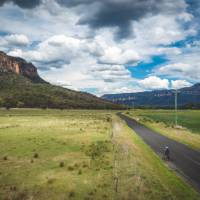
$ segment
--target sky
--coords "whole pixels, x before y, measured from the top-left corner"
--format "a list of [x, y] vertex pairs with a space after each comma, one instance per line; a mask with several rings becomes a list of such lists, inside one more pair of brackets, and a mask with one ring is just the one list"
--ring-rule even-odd
[[38, 69], [40, 76], [51, 83], [72, 89], [89, 92], [98, 96], [111, 93], [119, 93], [136, 92], [149, 90], [178, 88], [190, 86], [200, 81], [200, 0], [194, 0], [100, 0], [0, 0], [0, 50], [5, 52], [9, 55], [21, 57], [34, 64]]

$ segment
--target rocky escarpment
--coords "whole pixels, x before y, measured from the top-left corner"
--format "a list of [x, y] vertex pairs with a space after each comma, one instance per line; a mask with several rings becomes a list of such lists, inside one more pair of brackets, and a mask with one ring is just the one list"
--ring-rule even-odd
[[[110, 101], [115, 103], [138, 107], [144, 107], [165, 108], [173, 108], [174, 106], [175, 97], [176, 91], [174, 90], [158, 90], [154, 91], [150, 91], [134, 93], [109, 94], [104, 95], [102, 98]], [[198, 83], [190, 87], [186, 87], [178, 90], [178, 99], [177, 103], [180, 108], [200, 108], [200, 83]]]
[[1, 50], [0, 52], [0, 73], [14, 73], [20, 76], [20, 75], [25, 77], [31, 80], [32, 82], [37, 83], [47, 83], [38, 75], [37, 68], [31, 63], [26, 62], [24, 59], [15, 57], [9, 56], [3, 52]]

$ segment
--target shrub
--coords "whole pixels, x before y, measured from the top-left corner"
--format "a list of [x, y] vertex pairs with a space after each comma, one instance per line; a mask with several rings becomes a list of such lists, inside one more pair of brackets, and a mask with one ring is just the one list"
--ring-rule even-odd
[[107, 122], [111, 122], [112, 121], [110, 117], [107, 117], [106, 120]]
[[62, 162], [64, 161], [60, 162], [59, 166], [62, 168], [63, 166], [64, 168], [64, 162]]
[[75, 168], [78, 168], [79, 166], [78, 162], [77, 164], [76, 162], [74, 165]]
[[48, 179], [47, 183], [49, 184], [53, 184], [54, 183], [56, 179], [55, 178], [52, 178]]
[[103, 199], [108, 198], [107, 194], [103, 194], [102, 197], [105, 198]]
[[20, 191], [16, 193], [15, 192], [13, 197], [12, 195], [12, 200], [24, 200], [28, 199], [28, 193], [25, 191]]
[[88, 193], [90, 194], [88, 195], [93, 196], [94, 194], [94, 192], [92, 191]]
[[95, 160], [97, 158], [103, 157], [105, 153], [110, 151], [110, 142], [106, 141], [99, 141], [95, 143], [93, 143], [90, 145], [89, 146], [85, 153], [90, 157], [91, 157], [92, 160]]
[[8, 158], [9, 157], [5, 156], [4, 155], [3, 160], [8, 160]]
[[70, 191], [69, 194], [69, 198], [71, 198], [75, 196], [75, 192], [74, 191]]
[[88, 168], [90, 166], [88, 164], [84, 162], [82, 166], [84, 168]]
[[73, 166], [68, 166], [68, 170], [71, 171], [73, 171], [74, 170]]
[[10, 186], [10, 190], [12, 191], [16, 191], [17, 190], [16, 186]]
[[33, 157], [36, 158], [40, 157], [39, 156], [39, 154], [38, 153], [34, 153]]

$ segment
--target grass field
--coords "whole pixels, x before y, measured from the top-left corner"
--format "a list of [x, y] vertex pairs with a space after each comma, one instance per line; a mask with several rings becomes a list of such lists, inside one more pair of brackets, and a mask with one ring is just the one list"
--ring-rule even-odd
[[[177, 114], [178, 120], [178, 124], [184, 127], [185, 127], [193, 133], [200, 134], [200, 110], [178, 110]], [[155, 121], [163, 122], [167, 124], [168, 125], [174, 125], [175, 123], [175, 114], [174, 110], [138, 110], [137, 109], [136, 114], [141, 116], [150, 118], [154, 120]]]
[[138, 200], [153, 199], [159, 200], [164, 199], [191, 200], [200, 199], [200, 196], [188, 185], [164, 164], [142, 141], [139, 137], [135, 134], [116, 116], [114, 112], [104, 111], [93, 111], [27, 110], [9, 110], [11, 111], [0, 110], [0, 199], [13, 200], [41, 200], [45, 199], [52, 200], [81, 199], [120, 199], [134, 199]]
[[177, 114], [178, 118], [178, 127], [175, 127], [175, 117], [174, 110], [133, 110], [129, 112], [126, 112], [129, 116], [134, 117], [140, 119], [140, 122], [151, 128], [156, 131], [173, 139], [183, 143], [195, 149], [200, 150], [200, 110], [179, 110]]

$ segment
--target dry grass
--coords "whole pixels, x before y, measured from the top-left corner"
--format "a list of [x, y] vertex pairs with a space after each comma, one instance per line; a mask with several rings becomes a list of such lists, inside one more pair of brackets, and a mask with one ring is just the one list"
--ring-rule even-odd
[[[116, 116], [114, 112], [104, 111], [72, 111], [44, 110], [13, 110], [0, 112], [0, 127], [5, 127], [0, 130], [0, 153], [2, 157], [0, 160], [0, 199], [17, 200], [41, 200], [46, 199], [50, 200], [83, 199], [97, 200], [108, 199], [123, 199], [127, 200], [132, 199], [140, 200], [153, 199], [196, 200], [198, 196], [192, 189], [185, 184], [164, 166], [157, 156], [135, 135], [133, 135], [131, 130]], [[115, 190], [116, 176], [119, 180], [117, 194]]]
[[[9, 198], [17, 199], [22, 197], [22, 194], [26, 194], [26, 199], [40, 200], [47, 199], [51, 200], [58, 199], [82, 199], [87, 197], [89, 192], [97, 187], [98, 183], [109, 183], [107, 187], [103, 188], [99, 188], [97, 192], [93, 195], [96, 199], [101, 199], [101, 192], [111, 193], [108, 199], [112, 199], [113, 187], [112, 168], [100, 168], [97, 172], [96, 166], [92, 164], [90, 157], [86, 155], [85, 148], [98, 141], [104, 142], [110, 139], [111, 122], [107, 120], [107, 116], [111, 116], [109, 112], [81, 111], [23, 110], [12, 110], [2, 112], [0, 116], [0, 130], [0, 153], [3, 157], [0, 161], [0, 198]], [[108, 158], [112, 159], [112, 152], [106, 152], [106, 157], [102, 158], [105, 163]], [[12, 195], [10, 195], [10, 186], [17, 186], [17, 191], [12, 190]]]

